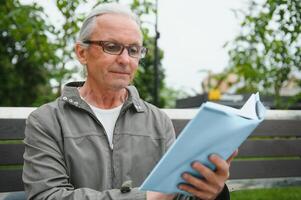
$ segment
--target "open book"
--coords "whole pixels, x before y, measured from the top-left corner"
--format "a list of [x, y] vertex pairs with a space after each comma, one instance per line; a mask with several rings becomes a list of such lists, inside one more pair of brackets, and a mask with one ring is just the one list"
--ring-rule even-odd
[[146, 191], [148, 190], [166, 193], [179, 193], [188, 194], [183, 191], [178, 189], [177, 184], [186, 182], [180, 177], [184, 171], [192, 174], [195, 176], [200, 177], [202, 176], [191, 168], [191, 163], [197, 160], [214, 170], [215, 166], [208, 160], [208, 156], [212, 154], [217, 154], [226, 160], [247, 138], [251, 133], [259, 124], [264, 119], [265, 109], [259, 98], [259, 94], [252, 94], [241, 109], [237, 109], [211, 102], [203, 103], [197, 114], [187, 125], [183, 130], [173, 145], [169, 149], [155, 167], [141, 186], [140, 189]]

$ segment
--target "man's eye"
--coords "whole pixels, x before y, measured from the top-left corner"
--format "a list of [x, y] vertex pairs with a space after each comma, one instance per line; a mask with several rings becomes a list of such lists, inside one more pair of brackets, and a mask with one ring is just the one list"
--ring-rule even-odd
[[131, 46], [129, 49], [129, 54], [134, 55], [135, 54], [139, 54], [139, 47], [135, 46]]
[[111, 43], [105, 45], [106, 50], [114, 52], [117, 52], [121, 50], [121, 46], [117, 44]]

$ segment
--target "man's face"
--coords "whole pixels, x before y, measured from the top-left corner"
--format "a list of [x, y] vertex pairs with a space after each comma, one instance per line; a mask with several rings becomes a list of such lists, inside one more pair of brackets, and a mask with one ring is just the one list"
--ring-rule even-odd
[[[88, 75], [87, 76], [87, 80], [94, 84], [96, 84], [98, 88], [114, 90], [119, 90], [126, 87], [133, 79], [139, 63], [139, 58], [134, 58], [129, 56], [127, 49], [124, 49], [121, 55], [112, 55], [103, 51], [102, 47], [95, 45], [90, 45], [86, 50], [86, 62]], [[142, 38], [140, 30], [135, 21], [125, 16], [117, 14], [105, 14], [96, 18], [96, 22], [90, 40], [93, 41], [107, 41], [116, 42], [125, 45], [142, 45]]]

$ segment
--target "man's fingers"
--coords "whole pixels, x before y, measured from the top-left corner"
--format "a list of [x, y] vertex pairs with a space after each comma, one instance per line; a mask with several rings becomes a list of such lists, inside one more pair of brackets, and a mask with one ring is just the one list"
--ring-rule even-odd
[[188, 184], [180, 184], [179, 187], [180, 189], [185, 191], [199, 198], [204, 199], [214, 199], [211, 197], [216, 197], [221, 190], [222, 192], [223, 186], [224, 188], [225, 181], [228, 177], [229, 173], [229, 167], [228, 163], [217, 155], [213, 155], [209, 157], [209, 160], [216, 166], [216, 170], [214, 171], [199, 162], [196, 162], [192, 163], [192, 168], [198, 172], [203, 178], [201, 178], [195, 177], [187, 173], [184, 173], [182, 177], [187, 183]]
[[207, 182], [217, 182], [216, 177], [213, 171], [204, 165], [199, 162], [195, 162], [193, 163], [192, 164], [192, 168], [194, 169], [202, 175]]
[[217, 173], [227, 178], [228, 178], [229, 174], [229, 164], [221, 158], [219, 156], [215, 155], [211, 155], [209, 158], [209, 159], [216, 167], [216, 173]]
[[208, 191], [212, 193], [217, 192], [213, 189], [215, 188], [210, 187], [207, 182], [203, 179], [198, 178], [191, 175], [187, 173], [184, 173], [182, 176], [182, 177], [188, 184], [193, 186], [197, 189], [199, 190]]

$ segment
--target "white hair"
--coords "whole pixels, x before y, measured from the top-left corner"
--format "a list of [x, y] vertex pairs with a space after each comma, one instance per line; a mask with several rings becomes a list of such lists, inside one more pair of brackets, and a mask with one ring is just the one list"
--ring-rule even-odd
[[128, 6], [122, 4], [116, 3], [103, 3], [93, 8], [84, 21], [80, 30], [78, 40], [82, 45], [85, 40], [89, 40], [89, 38], [92, 33], [95, 23], [97, 15], [98, 16], [105, 14], [119, 14], [124, 15], [134, 20], [140, 28], [140, 21], [137, 15], [133, 12], [131, 10]]

